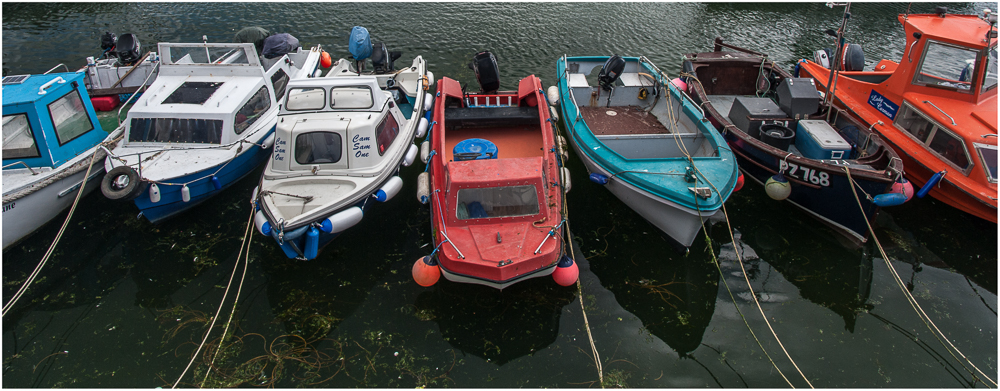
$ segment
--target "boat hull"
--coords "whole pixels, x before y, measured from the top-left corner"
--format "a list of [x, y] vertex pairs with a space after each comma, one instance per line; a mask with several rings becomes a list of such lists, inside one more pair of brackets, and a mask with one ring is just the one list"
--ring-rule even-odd
[[[237, 155], [234, 159], [203, 170], [179, 177], [161, 180], [165, 182], [178, 183], [194, 182], [188, 184], [190, 198], [188, 202], [183, 202], [181, 185], [174, 185], [158, 184], [161, 199], [153, 204], [149, 193], [150, 185], [142, 184], [146, 187], [134, 201], [144, 217], [152, 223], [158, 223], [194, 207], [200, 203], [221, 192], [250, 173], [268, 159], [272, 148], [265, 149], [256, 144]], [[220, 188], [216, 189], [211, 180], [213, 174], [219, 180]], [[260, 140], [266, 139], [275, 131], [273, 127]]]
[[[85, 163], [84, 169], [51, 183], [15, 200], [3, 204], [3, 248], [5, 249], [31, 234], [70, 207], [78, 194], [79, 188], [87, 173]], [[84, 197], [98, 187], [104, 173], [103, 159], [97, 159], [91, 167], [91, 172], [83, 191]], [[94, 152], [86, 154], [87, 161]]]

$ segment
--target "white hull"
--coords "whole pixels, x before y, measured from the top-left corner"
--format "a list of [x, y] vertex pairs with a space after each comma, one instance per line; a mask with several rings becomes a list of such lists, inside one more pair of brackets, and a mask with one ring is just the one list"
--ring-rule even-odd
[[[73, 203], [87, 170], [85, 169], [61, 179], [10, 202], [3, 203], [2, 222], [2, 237], [4, 249], [32, 233], [61, 213]], [[91, 176], [84, 189], [84, 196], [97, 188], [105, 172], [103, 166], [103, 159], [96, 159], [91, 170]], [[50, 176], [54, 174], [58, 171], [50, 171]], [[86, 154], [87, 160], [92, 154]]]
[[496, 283], [480, 279], [468, 277], [452, 273], [443, 268], [440, 268], [442, 274], [447, 280], [458, 283], [483, 285], [497, 289], [504, 289], [512, 285], [529, 279], [548, 276], [552, 274], [556, 270], [556, 266], [554, 264], [553, 266], [513, 279], [504, 283]]
[[[680, 244], [689, 248], [701, 231], [703, 221], [709, 224], [724, 219], [718, 209], [711, 211], [702, 211], [699, 217], [698, 211], [689, 209], [659, 197], [653, 195], [627, 183], [616, 179], [611, 179], [605, 186], [611, 193], [644, 218]], [[575, 142], [571, 142], [576, 153], [584, 163], [589, 173], [599, 173], [608, 177], [612, 176], [611, 172], [606, 171], [590, 160], [579, 149]]]

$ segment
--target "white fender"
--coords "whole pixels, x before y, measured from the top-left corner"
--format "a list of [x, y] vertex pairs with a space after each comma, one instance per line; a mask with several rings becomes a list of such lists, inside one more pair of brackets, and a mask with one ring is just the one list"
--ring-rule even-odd
[[429, 93], [425, 93], [423, 105], [424, 112], [429, 111], [432, 109], [433, 96]]
[[567, 193], [571, 190], [572, 184], [571, 186], [570, 172], [568, 168], [566, 167], [562, 167], [561, 170], [564, 192]]
[[406, 153], [402, 165], [407, 167], [411, 165], [415, 159], [417, 155], [418, 151], [418, 147], [411, 143]]
[[430, 191], [429, 178], [429, 173], [425, 171], [418, 175], [417, 192], [417, 198], [422, 204], [426, 204], [429, 200]]
[[158, 203], [161, 199], [161, 194], [159, 189], [156, 183], [151, 183], [149, 189], [150, 201], [153, 203]]
[[557, 106], [559, 103], [559, 91], [557, 86], [550, 86], [546, 92], [547, 99], [550, 106]]
[[398, 176], [394, 176], [388, 180], [385, 185], [377, 191], [374, 195], [377, 201], [385, 202], [393, 198], [400, 190], [403, 184], [402, 179]]
[[322, 73], [323, 72], [319, 69], [318, 69], [313, 73], [312, 77], [320, 77]]
[[264, 139], [261, 143], [263, 149], [267, 149], [271, 148], [274, 142], [275, 138], [275, 133], [271, 133], [268, 137]]
[[420, 149], [420, 157], [423, 163], [427, 163], [429, 159], [430, 146], [429, 141], [424, 140], [421, 144]]
[[559, 119], [557, 110], [556, 110], [554, 106], [549, 106], [550, 116], [553, 121], [558, 122]]
[[255, 186], [255, 187], [253, 190], [251, 197], [251, 204], [256, 204], [258, 197], [259, 186]]
[[320, 230], [321, 230], [327, 233], [334, 233], [341, 232], [360, 222], [363, 217], [363, 211], [360, 207], [354, 206], [332, 215], [321, 222]]
[[426, 134], [428, 127], [428, 122], [426, 118], [425, 117], [421, 117], [418, 122], [416, 135], [414, 136], [417, 138], [423, 138]]
[[257, 211], [254, 217], [254, 224], [258, 231], [265, 236], [269, 236], [271, 231], [271, 225], [262, 211]]
[[186, 184], [182, 186], [181, 191], [181, 197], [183, 202], [189, 202], [191, 197], [190, 194], [190, 190], [189, 188]]

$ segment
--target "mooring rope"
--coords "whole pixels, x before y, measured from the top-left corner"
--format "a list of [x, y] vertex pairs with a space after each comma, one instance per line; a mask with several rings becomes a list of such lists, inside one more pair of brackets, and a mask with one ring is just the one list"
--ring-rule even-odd
[[[221, 312], [227, 296], [230, 289], [237, 270], [240, 264], [240, 259], [243, 253], [243, 247], [241, 244], [241, 249], [223, 296], [215, 315], [213, 317], [208, 329], [204, 334], [203, 339], [187, 365], [171, 388], [176, 388], [196, 359], [200, 351], [204, 347], [211, 332]], [[253, 224], [254, 211], [251, 207], [251, 210], [244, 236], [244, 242], [246, 238], [250, 233], [250, 228]], [[244, 280], [241, 279], [239, 286], [236, 300], [233, 305], [234, 312], [238, 299], [238, 295], [241, 290]], [[244, 267], [243, 279], [245, 277], [246, 267]], [[228, 331], [228, 323], [226, 328]], [[223, 340], [225, 335], [224, 333]], [[207, 372], [206, 377], [207, 380]]]
[[[901, 289], [911, 306], [934, 336], [951, 355], [957, 361], [972, 375], [974, 379], [982, 380], [960, 360], [955, 355], [957, 352], [972, 368], [996, 388], [999, 385], [971, 362], [971, 360], [960, 351], [934, 323], [907, 289], [905, 284], [895, 269], [877, 238], [873, 229], [866, 216], [864, 218], [872, 238], [892, 275], [894, 280]], [[851, 189], [861, 212], [864, 216], [864, 209], [861, 203], [855, 188], [855, 184], [851, 176], [849, 168], [845, 167], [844, 168], [848, 178], [852, 184]], [[947, 349], [950, 345], [951, 349]]]
[[97, 154], [97, 150], [95, 150], [91, 157], [86, 173], [69, 212], [54, 240], [36, 267], [12, 298], [2, 309], [1, 317], [5, 316], [13, 307], [19, 299], [23, 296], [30, 284], [34, 281], [38, 274], [47, 262], [61, 238], [69, 222], [72, 217], [85, 189], [93, 167]]

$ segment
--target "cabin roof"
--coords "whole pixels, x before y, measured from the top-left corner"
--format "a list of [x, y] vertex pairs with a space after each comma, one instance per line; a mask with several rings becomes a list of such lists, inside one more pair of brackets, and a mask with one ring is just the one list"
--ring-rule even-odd
[[[942, 17], [935, 14], [899, 15], [899, 20], [904, 26], [908, 25], [920, 32], [925, 37], [937, 40], [948, 42], [978, 49], [984, 49], [987, 45], [987, 33], [991, 28], [990, 24], [975, 15], [948, 14]], [[995, 39], [990, 41], [995, 43]]]
[[20, 75], [8, 76], [4, 78], [4, 82], [14, 79], [15, 76], [27, 76], [22, 82], [15, 84], [4, 84], [2, 88], [3, 101], [3, 105], [11, 105], [25, 103], [32, 103], [43, 99], [50, 98], [49, 93], [43, 94], [39, 94], [40, 87], [46, 83], [60, 77], [64, 80], [64, 83], [55, 83], [45, 90], [50, 92], [55, 89], [73, 82], [81, 82], [84, 76], [84, 73], [63, 73]]

